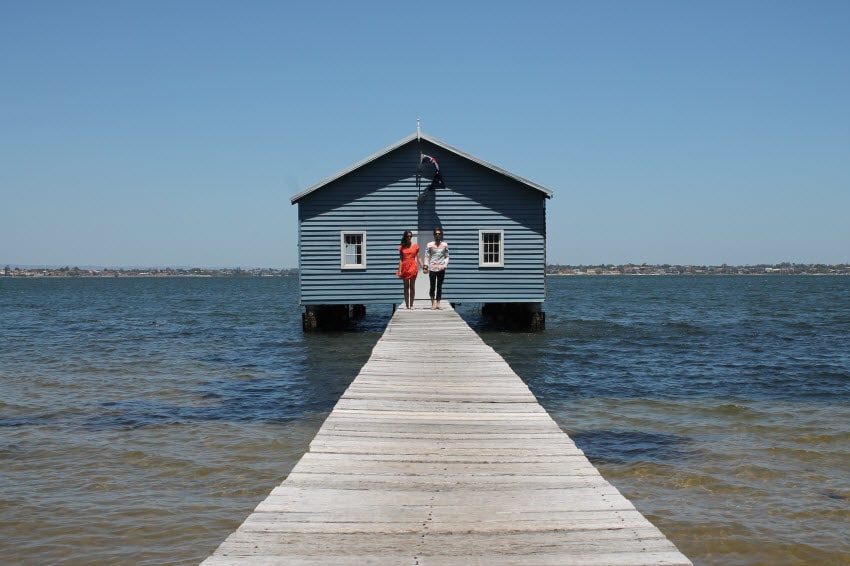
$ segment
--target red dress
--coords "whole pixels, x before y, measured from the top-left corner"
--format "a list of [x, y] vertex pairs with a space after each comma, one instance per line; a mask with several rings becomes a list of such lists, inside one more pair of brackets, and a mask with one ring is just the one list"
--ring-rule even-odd
[[417, 243], [413, 243], [408, 247], [400, 246], [399, 249], [402, 257], [401, 272], [400, 277], [403, 279], [414, 279], [418, 273], [418, 267], [416, 259], [420, 249]]

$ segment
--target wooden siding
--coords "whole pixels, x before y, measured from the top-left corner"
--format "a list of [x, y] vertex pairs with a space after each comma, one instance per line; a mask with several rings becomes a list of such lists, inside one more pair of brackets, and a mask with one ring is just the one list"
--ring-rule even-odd
[[[545, 295], [545, 194], [522, 183], [426, 141], [412, 141], [332, 181], [320, 189], [298, 199], [301, 284], [301, 303], [306, 304], [369, 304], [398, 302], [402, 285], [394, 275], [397, 265], [399, 240], [405, 228], [429, 234], [436, 225], [442, 226], [451, 252], [451, 260], [444, 287], [444, 299], [453, 302], [543, 302]], [[361, 270], [340, 269], [339, 231], [367, 231], [367, 267]], [[481, 229], [504, 230], [504, 268], [478, 267], [478, 234]], [[438, 159], [448, 189], [427, 192], [423, 202], [418, 202], [419, 191], [428, 186], [433, 170], [426, 166], [418, 190], [416, 176], [420, 150]], [[423, 248], [428, 238], [419, 238]]]

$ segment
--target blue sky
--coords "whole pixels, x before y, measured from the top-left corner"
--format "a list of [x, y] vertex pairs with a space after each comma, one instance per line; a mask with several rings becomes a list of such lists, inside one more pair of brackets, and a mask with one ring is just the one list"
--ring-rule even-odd
[[548, 257], [551, 263], [656, 263], [729, 264], [850, 262], [850, 1], [722, 1], [397, 2], [43, 1], [0, 1], [0, 263], [16, 265], [266, 267], [296, 267], [296, 210], [289, 197], [412, 133], [420, 117], [423, 132], [555, 191], [548, 205]]

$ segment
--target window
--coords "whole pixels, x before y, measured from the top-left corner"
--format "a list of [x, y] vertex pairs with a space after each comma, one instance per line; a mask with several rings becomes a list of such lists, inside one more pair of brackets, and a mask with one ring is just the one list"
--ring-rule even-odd
[[366, 269], [366, 231], [358, 232], [340, 232], [341, 256], [341, 269]]
[[504, 267], [504, 255], [503, 230], [479, 230], [479, 267]]

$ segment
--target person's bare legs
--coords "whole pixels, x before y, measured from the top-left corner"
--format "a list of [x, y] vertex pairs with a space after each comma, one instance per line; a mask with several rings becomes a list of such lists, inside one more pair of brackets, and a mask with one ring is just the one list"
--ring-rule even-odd
[[403, 280], [404, 290], [404, 298], [405, 308], [408, 309], [410, 308], [411, 299], [410, 298], [412, 288], [411, 281], [413, 280], [406, 279]]

